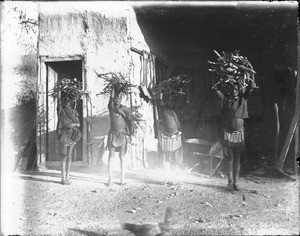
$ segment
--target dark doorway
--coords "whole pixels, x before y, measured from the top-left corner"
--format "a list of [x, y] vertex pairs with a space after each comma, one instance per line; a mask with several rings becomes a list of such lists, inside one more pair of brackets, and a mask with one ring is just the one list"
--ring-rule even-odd
[[[47, 62], [46, 64], [47, 78], [46, 87], [47, 94], [46, 98], [47, 108], [47, 137], [47, 150], [46, 161], [60, 161], [60, 158], [57, 152], [57, 140], [55, 132], [57, 123], [58, 116], [57, 111], [57, 101], [55, 101], [49, 96], [49, 92], [53, 88], [55, 83], [67, 77], [70, 78], [76, 78], [82, 83], [82, 60], [76, 60], [74, 61], [63, 61]], [[72, 161], [83, 161], [83, 155], [82, 157], [83, 149], [82, 138], [76, 145], [74, 149]], [[80, 124], [80, 128], [82, 132], [83, 120], [83, 111], [82, 100], [79, 100], [77, 104], [76, 109], [79, 115]]]

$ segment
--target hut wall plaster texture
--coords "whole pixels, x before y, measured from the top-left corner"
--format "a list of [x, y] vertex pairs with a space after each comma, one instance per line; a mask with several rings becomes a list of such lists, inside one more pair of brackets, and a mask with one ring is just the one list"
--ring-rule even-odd
[[[50, 58], [65, 58], [79, 55], [83, 57], [83, 67], [85, 78], [83, 82], [85, 91], [89, 93], [90, 99], [90, 103], [86, 103], [90, 111], [88, 115], [92, 117], [91, 142], [96, 144], [100, 141], [95, 137], [107, 135], [110, 126], [107, 106], [109, 99], [109, 94], [99, 94], [103, 89], [105, 85], [103, 79], [97, 77], [97, 73], [120, 72], [129, 80], [138, 80], [135, 78], [131, 78], [133, 66], [139, 66], [132, 63], [132, 54], [131, 47], [149, 53], [149, 49], [146, 43], [139, 27], [136, 21], [135, 14], [130, 6], [121, 4], [108, 4], [88, 3], [84, 5], [78, 4], [67, 10], [53, 10], [51, 3], [42, 4], [41, 11], [39, 55]], [[152, 132], [147, 132], [147, 142], [144, 144], [149, 144], [149, 148], [152, 149], [154, 138], [154, 132], [150, 130]], [[151, 106], [140, 101], [138, 105], [142, 105], [142, 111], [146, 110], [146, 114], [154, 114]], [[153, 115], [145, 116], [147, 127], [153, 126]], [[130, 98], [128, 97], [123, 100], [123, 105], [130, 106]], [[60, 8], [56, 4], [54, 9]], [[93, 150], [95, 155], [97, 150]], [[132, 96], [138, 96], [137, 93]]]
[[[66, 57], [76, 55], [81, 55], [84, 57], [86, 80], [85, 89], [91, 92], [91, 96], [102, 91], [103, 86], [103, 80], [98, 78], [95, 72], [99, 73], [116, 72], [120, 72], [127, 77], [130, 72], [130, 47], [137, 47], [141, 50], [150, 51], [136, 22], [134, 11], [129, 6], [120, 4], [91, 4], [89, 3], [85, 5], [79, 4], [65, 11], [57, 13], [51, 6], [47, 4], [43, 5], [41, 17], [41, 26], [39, 55], [43, 56], [56, 57]], [[95, 102], [95, 114], [99, 114], [107, 106], [98, 98], [92, 97], [93, 102]], [[107, 99], [104, 95], [102, 99]]]

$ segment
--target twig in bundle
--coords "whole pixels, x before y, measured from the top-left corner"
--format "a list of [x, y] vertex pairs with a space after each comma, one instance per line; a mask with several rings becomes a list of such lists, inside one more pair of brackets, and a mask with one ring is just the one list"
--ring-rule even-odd
[[218, 80], [212, 87], [213, 89], [220, 84], [222, 87], [226, 87], [230, 86], [237, 85], [242, 89], [246, 88], [251, 82], [254, 88], [257, 88], [255, 81], [255, 75], [256, 73], [247, 58], [239, 55], [239, 51], [237, 50], [233, 53], [227, 53], [223, 52], [221, 56], [215, 49], [214, 52], [217, 56], [218, 62], [213, 62], [208, 60], [208, 63], [212, 66], [209, 69], [209, 71], [215, 74]]
[[79, 99], [81, 99], [84, 94], [82, 90], [82, 85], [80, 81], [79, 81], [75, 78], [72, 79], [68, 78], [64, 78], [56, 83], [55, 83], [54, 87], [49, 92], [50, 96], [54, 99], [58, 101], [59, 101], [59, 105], [63, 102], [68, 101], [75, 102]]
[[127, 95], [131, 93], [131, 88], [136, 86], [131, 84], [127, 81], [126, 80], [124, 76], [120, 73], [117, 74], [112, 72], [100, 74], [95, 71], [98, 77], [104, 79], [106, 85], [103, 90], [103, 91], [95, 95], [97, 95], [106, 94], [111, 92], [112, 89], [115, 89], [117, 93], [123, 93]]
[[169, 78], [168, 80], [164, 80], [154, 87], [153, 92], [154, 95], [158, 95], [161, 92], [166, 95], [172, 94], [177, 95], [181, 94], [185, 94], [188, 89], [187, 86], [190, 81], [191, 80], [187, 78], [186, 75], [179, 75]]

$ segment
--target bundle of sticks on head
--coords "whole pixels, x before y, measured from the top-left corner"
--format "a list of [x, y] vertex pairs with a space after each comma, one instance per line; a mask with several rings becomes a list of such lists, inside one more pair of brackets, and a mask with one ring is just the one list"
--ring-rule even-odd
[[106, 85], [101, 93], [97, 94], [97, 95], [101, 94], [105, 94], [110, 93], [112, 89], [115, 89], [116, 93], [122, 93], [127, 95], [131, 93], [131, 88], [136, 87], [135, 85], [131, 84], [127, 81], [126, 80], [124, 76], [120, 73], [109, 72], [109, 73], [100, 74], [96, 73], [98, 77], [104, 79]]
[[158, 95], [161, 93], [165, 95], [185, 95], [188, 91], [188, 83], [190, 82], [190, 78], [189, 80], [186, 75], [176, 75], [178, 76], [174, 76], [166, 80], [161, 81], [160, 83], [155, 86], [154, 85], [153, 91], [152, 91], [155, 96], [154, 97], [158, 98]]
[[[112, 72], [107, 73], [99, 74], [95, 71], [98, 77], [104, 79], [105, 86], [102, 92], [101, 92], [95, 95], [106, 94], [110, 94], [113, 89], [114, 89], [116, 94], [120, 94], [121, 93], [127, 95], [133, 93], [132, 88], [138, 87], [128, 82], [124, 76], [120, 73], [116, 73]], [[137, 126], [141, 126], [141, 122], [145, 121], [144, 120], [142, 115], [139, 111], [140, 107], [131, 107], [131, 109], [124, 109], [123, 111], [126, 113], [129, 118], [130, 116], [130, 121], [133, 125]]]
[[235, 84], [240, 90], [244, 90], [252, 82], [253, 88], [257, 88], [255, 81], [255, 75], [256, 73], [247, 58], [240, 55], [238, 50], [236, 50], [232, 53], [227, 53], [223, 52], [221, 56], [215, 49], [214, 52], [217, 56], [217, 62], [208, 61], [211, 67], [209, 69], [215, 76], [217, 80], [215, 84], [214, 84], [212, 88], [216, 88], [216, 86], [221, 87], [222, 90], [231, 90]]
[[82, 83], [76, 78], [72, 78], [66, 77], [68, 78], [64, 78], [56, 83], [54, 87], [49, 91], [49, 93], [51, 97], [59, 102], [59, 105], [64, 102], [75, 102], [79, 100], [77, 99], [81, 99], [84, 94], [84, 92], [82, 89]]

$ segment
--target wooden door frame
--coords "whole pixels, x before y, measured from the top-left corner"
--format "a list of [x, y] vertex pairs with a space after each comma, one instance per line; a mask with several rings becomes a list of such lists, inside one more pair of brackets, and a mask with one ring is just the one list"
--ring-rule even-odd
[[[36, 122], [37, 122], [37, 145], [38, 165], [39, 169], [43, 169], [44, 167], [55, 166], [59, 165], [59, 161], [46, 161], [47, 149], [48, 149], [47, 136], [47, 123], [46, 125], [47, 118], [46, 113], [47, 109], [47, 84], [47, 67], [46, 63], [65, 61], [74, 61], [78, 60], [82, 61], [82, 84], [84, 92], [86, 88], [85, 63], [85, 57], [80, 55], [73, 55], [75, 56], [61, 57], [39, 56], [38, 59], [38, 72], [37, 105], [37, 116], [39, 117]], [[73, 163], [76, 166], [83, 166], [87, 165], [87, 131], [87, 125], [84, 118], [87, 117], [86, 110], [86, 98], [84, 95], [82, 105], [83, 122], [82, 133], [82, 161], [77, 161]]]

